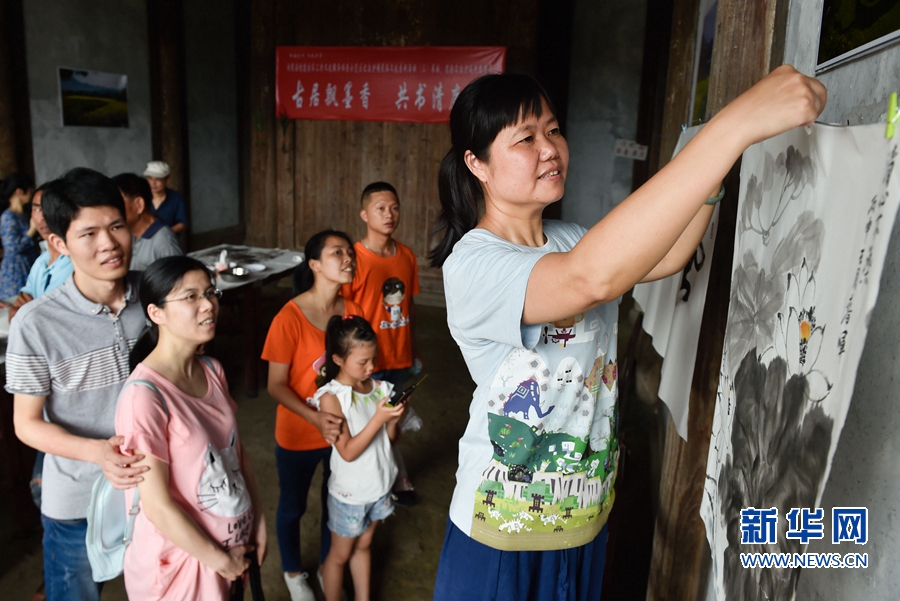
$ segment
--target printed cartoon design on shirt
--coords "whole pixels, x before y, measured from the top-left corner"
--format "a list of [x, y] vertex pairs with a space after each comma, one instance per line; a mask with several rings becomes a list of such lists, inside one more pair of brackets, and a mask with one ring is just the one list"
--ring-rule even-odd
[[250, 497], [241, 471], [236, 448], [236, 430], [232, 430], [228, 446], [218, 451], [211, 444], [207, 445], [205, 458], [206, 468], [201, 476], [198, 491], [199, 504], [202, 510], [207, 510], [217, 515], [225, 517], [236, 517], [242, 515], [250, 509], [251, 503]]
[[564, 348], [569, 340], [574, 339], [574, 330], [575, 324], [583, 321], [584, 313], [577, 316], [555, 322], [551, 322], [544, 326], [542, 330], [542, 336], [544, 344], [553, 343], [560, 344]]
[[383, 306], [389, 315], [389, 319], [381, 321], [379, 327], [382, 329], [394, 329], [407, 326], [409, 322], [408, 316], [402, 315], [402, 309], [401, 304], [405, 297], [405, 285], [400, 279], [392, 277], [386, 280], [382, 286], [383, 302]]
[[[313, 371], [319, 376], [325, 377], [325, 351], [323, 351], [319, 358], [313, 361]], [[306, 399], [307, 404], [312, 398], [312, 397]]]
[[615, 309], [610, 310], [602, 306], [569, 319], [548, 323], [541, 327], [539, 340], [534, 350], [516, 349], [511, 351], [494, 377], [488, 401], [488, 430], [494, 454], [482, 474], [482, 481], [476, 492], [472, 537], [482, 542], [497, 541], [498, 536], [516, 536], [523, 548], [552, 548], [552, 537], [581, 531], [589, 541], [603, 524], [597, 518], [611, 507], [618, 449], [616, 435], [616, 376]]
[[533, 409], [539, 418], [543, 418], [553, 410], [553, 406], [549, 407], [546, 412], [542, 412], [540, 405], [540, 393], [536, 379], [531, 378], [519, 384], [515, 391], [504, 404], [503, 410], [505, 416], [520, 414], [522, 415], [523, 420], [527, 420], [530, 410]]

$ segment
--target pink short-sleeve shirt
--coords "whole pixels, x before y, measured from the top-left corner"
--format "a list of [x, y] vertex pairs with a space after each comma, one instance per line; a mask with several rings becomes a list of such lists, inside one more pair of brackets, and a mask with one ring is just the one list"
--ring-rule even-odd
[[[202, 362], [207, 375], [208, 391], [203, 398], [190, 397], [146, 365], [139, 364], [129, 378], [120, 396], [116, 412], [116, 433], [125, 437], [124, 449], [139, 449], [156, 457], [169, 465], [169, 487], [172, 498], [209, 537], [225, 549], [251, 541], [253, 518], [250, 496], [241, 472], [242, 456], [235, 415], [236, 406], [229, 394], [221, 365], [212, 359], [209, 364]], [[124, 574], [126, 588], [130, 601], [157, 599], [227, 599], [230, 585], [226, 580], [165, 538], [147, 518], [143, 511], [136, 517], [132, 543], [126, 551]], [[153, 383], [165, 401], [165, 407], [157, 394], [147, 386], [129, 383], [134, 380], [143, 380]], [[130, 508], [132, 492], [128, 492], [126, 502]]]

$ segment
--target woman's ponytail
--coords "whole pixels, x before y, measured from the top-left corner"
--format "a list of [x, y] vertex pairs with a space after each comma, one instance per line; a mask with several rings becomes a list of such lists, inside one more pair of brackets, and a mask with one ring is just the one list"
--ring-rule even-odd
[[312, 288], [314, 281], [314, 275], [308, 263], [308, 260], [304, 260], [294, 269], [292, 284], [292, 295], [296, 296]]
[[456, 148], [451, 148], [442, 161], [439, 172], [439, 196], [442, 208], [436, 233], [443, 232], [443, 237], [428, 255], [432, 267], [441, 267], [451, 252], [454, 246], [466, 233], [477, 225], [479, 204], [483, 201], [483, 194], [480, 184], [464, 163]]
[[159, 336], [158, 326], [153, 322], [141, 335], [132, 349], [129, 355], [129, 372], [133, 372], [137, 365], [143, 361], [155, 348], [158, 342]]

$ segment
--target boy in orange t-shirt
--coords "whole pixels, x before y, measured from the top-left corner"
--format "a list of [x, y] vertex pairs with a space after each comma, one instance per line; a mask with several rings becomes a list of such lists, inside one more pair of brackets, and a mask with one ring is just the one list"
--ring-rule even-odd
[[[365, 187], [361, 196], [362, 207], [359, 214], [367, 227], [366, 236], [355, 245], [357, 268], [353, 282], [343, 288], [343, 295], [359, 304], [362, 308], [364, 317], [370, 322], [376, 334], [378, 347], [377, 372], [371, 376], [376, 379], [389, 381], [396, 387], [402, 386], [409, 377], [415, 362], [415, 346], [412, 328], [414, 311], [413, 296], [419, 293], [417, 261], [412, 249], [394, 240], [392, 236], [400, 222], [400, 205], [396, 189], [387, 182], [375, 182]], [[412, 505], [416, 499], [396, 442], [392, 447], [398, 467], [398, 476], [392, 489], [397, 505]], [[411, 420], [419, 420], [410, 407], [404, 422], [409, 426]]]

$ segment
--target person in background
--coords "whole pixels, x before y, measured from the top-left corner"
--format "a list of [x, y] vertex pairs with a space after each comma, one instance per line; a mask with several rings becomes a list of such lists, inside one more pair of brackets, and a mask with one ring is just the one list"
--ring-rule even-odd
[[51, 232], [47, 243], [70, 257], [75, 271], [63, 284], [25, 305], [11, 322], [6, 357], [6, 390], [14, 396], [13, 421], [17, 437], [25, 444], [45, 453], [41, 505], [46, 593], [50, 601], [90, 601], [99, 599], [101, 586], [93, 581], [85, 543], [87, 511], [93, 485], [102, 472], [116, 488], [134, 487], [147, 467], [130, 467], [143, 456], [125, 456], [118, 452], [125, 439], [115, 436], [114, 423], [116, 400], [129, 372], [129, 353], [145, 326], [144, 316], [138, 303], [136, 274], [128, 274], [132, 238], [127, 228], [122, 197], [112, 180], [93, 170], [78, 168], [47, 184], [42, 197], [43, 212]]
[[170, 167], [165, 161], [150, 161], [143, 174], [152, 190], [152, 202], [149, 209], [177, 234], [185, 231], [188, 221], [184, 197], [178, 192], [167, 187], [170, 174]]
[[130, 269], [134, 271], [142, 271], [158, 259], [169, 256], [180, 256], [184, 253], [173, 231], [159, 218], [146, 209], [152, 204], [152, 192], [147, 180], [131, 173], [123, 173], [112, 178], [113, 182], [117, 185], [125, 202], [126, 220], [133, 236], [132, 255]]
[[[366, 224], [366, 236], [354, 245], [357, 268], [353, 283], [344, 287], [343, 295], [359, 304], [377, 336], [379, 352], [374, 379], [388, 381], [395, 387], [401, 387], [412, 374], [415, 358], [415, 342], [412, 329], [415, 309], [413, 298], [419, 291], [417, 261], [413, 250], [392, 238], [400, 222], [400, 202], [395, 188], [387, 182], [375, 182], [366, 186], [361, 195], [360, 217]], [[417, 500], [399, 448], [399, 439], [391, 444], [398, 469], [397, 478], [392, 490], [396, 504], [402, 506], [411, 506]], [[401, 426], [401, 430], [418, 429], [421, 425], [421, 419], [410, 407]]]
[[287, 302], [271, 322], [261, 357], [269, 363], [268, 392], [278, 403], [275, 428], [276, 447], [275, 451], [279, 485], [279, 497], [276, 521], [276, 529], [285, 581], [292, 601], [315, 601], [315, 596], [308, 582], [308, 572], [303, 571], [300, 550], [300, 521], [306, 510], [309, 489], [318, 464], [325, 464], [321, 491], [322, 509], [319, 564], [324, 562], [329, 550], [331, 538], [327, 525], [328, 520], [327, 505], [332, 445], [341, 431], [342, 418], [318, 411], [309, 404], [317, 390], [316, 379], [325, 363], [325, 330], [331, 316], [362, 315], [359, 305], [341, 296], [341, 287], [353, 280], [355, 265], [352, 243], [345, 232], [326, 230], [313, 235], [305, 245], [305, 261], [296, 268], [294, 276], [294, 298]]
[[[25, 284], [20, 291], [9, 310], [10, 321], [23, 305], [62, 284], [73, 271], [71, 260], [67, 255], [62, 255], [54, 246], [47, 244], [47, 248], [41, 253], [32, 266]], [[50, 234], [49, 228], [43, 215], [42, 197], [43, 186], [35, 190], [31, 203], [31, 219], [42, 239], [46, 242]]]
[[371, 545], [376, 525], [394, 512], [391, 493], [397, 470], [390, 443], [398, 434], [398, 424], [406, 408], [406, 402], [393, 406], [388, 405], [393, 388], [390, 382], [375, 380], [373, 376], [378, 350], [375, 332], [364, 318], [356, 316], [332, 316], [327, 325], [324, 375], [318, 378], [319, 387], [313, 400], [320, 410], [342, 418], [343, 423], [340, 434], [333, 444], [334, 452], [330, 455], [331, 474], [328, 484], [329, 527], [332, 538], [330, 551], [320, 571], [323, 577], [323, 591], [327, 601], [338, 601], [341, 597], [344, 569], [349, 563], [356, 600], [361, 601], [370, 599], [371, 571]]
[[25, 207], [31, 198], [34, 184], [30, 177], [22, 173], [15, 173], [0, 182], [0, 203], [7, 206], [0, 217], [0, 238], [3, 248], [3, 257], [0, 265], [0, 307], [13, 302], [27, 279], [32, 266], [40, 253], [39, 246], [32, 237], [38, 232], [36, 226], [24, 212]]
[[[9, 310], [10, 321], [22, 306], [64, 283], [73, 272], [73, 268], [70, 258], [66, 255], [62, 255], [54, 246], [47, 244], [45, 249], [37, 259], [30, 270], [26, 283], [22, 288]], [[42, 198], [43, 186], [35, 190], [31, 203], [31, 219], [41, 237], [46, 242], [50, 234], [49, 228], [43, 215]], [[30, 483], [30, 489], [34, 503], [40, 510], [41, 500], [41, 489], [44, 453], [38, 450]]]

